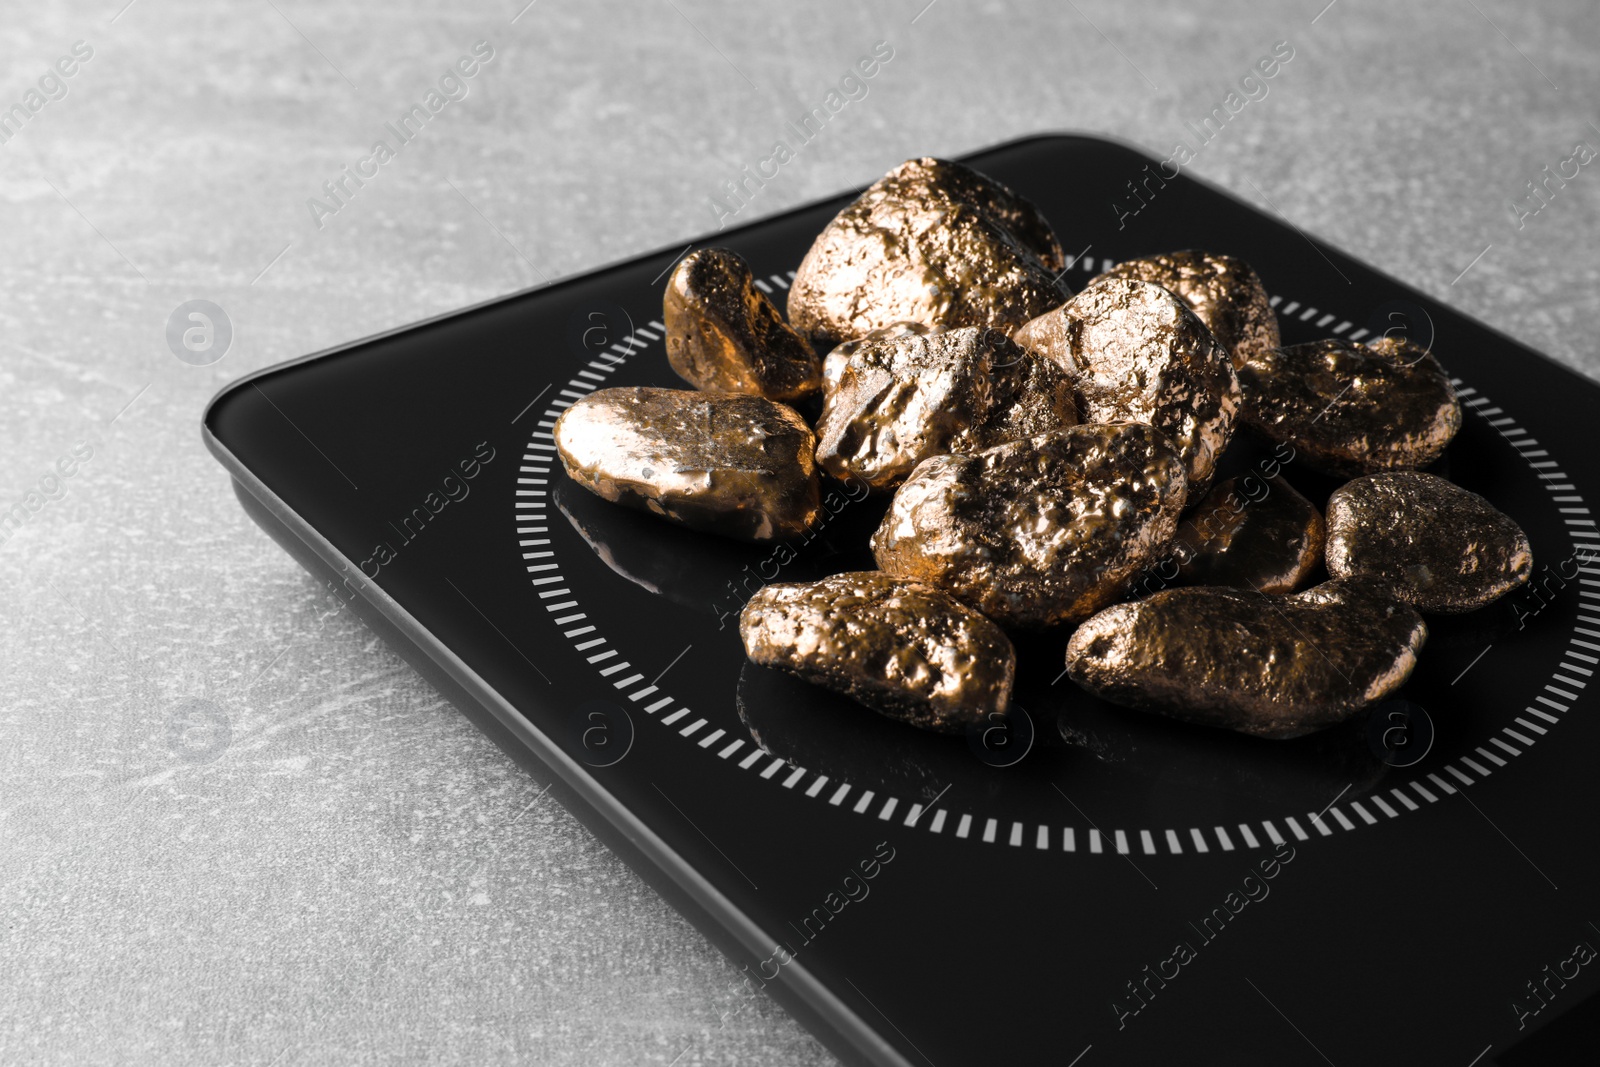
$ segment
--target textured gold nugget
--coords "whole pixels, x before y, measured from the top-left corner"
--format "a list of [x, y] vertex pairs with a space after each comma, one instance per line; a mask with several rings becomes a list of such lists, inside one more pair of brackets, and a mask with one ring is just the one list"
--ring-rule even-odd
[[839, 344], [826, 355], [823, 362], [823, 391], [825, 397], [835, 389], [850, 358], [865, 345], [882, 340], [912, 334], [926, 334], [930, 332], [928, 327], [918, 323], [902, 321], [872, 330], [862, 336]]
[[1461, 410], [1447, 374], [1429, 352], [1408, 342], [1385, 338], [1369, 346], [1335, 338], [1274, 350], [1250, 358], [1238, 372], [1243, 401], [1240, 420], [1275, 442], [1288, 442], [1309, 465], [1332, 474], [1348, 477], [1385, 470], [1423, 467], [1440, 456], [1461, 425]]
[[887, 716], [930, 730], [954, 732], [1008, 711], [1015, 672], [1015, 653], [1009, 640], [996, 623], [934, 588], [871, 571], [838, 574], [810, 584], [788, 583], [764, 586], [747, 604], [740, 615], [740, 632], [748, 657], [759, 665], [787, 670], [808, 681], [847, 696]]
[[1014, 336], [1022, 346], [1057, 363], [1074, 377], [1080, 418], [1086, 422], [1144, 422], [1166, 435], [1184, 462], [1191, 493], [1202, 495], [1232, 434], [1241, 396], [1230, 357], [1197, 316], [1173, 293], [1149, 282], [1113, 278], [1097, 280], [1061, 307], [1028, 322]]
[[1283, 479], [1246, 475], [1219, 483], [1179, 525], [1174, 546], [1183, 584], [1228, 586], [1275, 594], [1291, 593], [1306, 582], [1322, 560], [1325, 538], [1324, 519], [1316, 507]]
[[1159, 284], [1180, 297], [1212, 332], [1218, 342], [1230, 353], [1236, 369], [1247, 359], [1280, 346], [1279, 325], [1264, 286], [1254, 270], [1241, 259], [1191, 250], [1130, 260], [1115, 267], [1102, 276], [1138, 280]]
[[966, 327], [946, 332], [910, 333], [857, 341], [834, 387], [828, 393], [817, 426], [819, 465], [842, 481], [854, 476], [881, 490], [901, 482], [922, 459], [946, 453], [969, 453], [1007, 441], [1073, 425], [1076, 421], [1071, 379], [1054, 363], [1023, 351], [999, 330]]
[[1418, 612], [1366, 584], [1335, 581], [1286, 597], [1215, 587], [1166, 590], [1143, 600], [1114, 605], [1089, 619], [1073, 633], [1065, 655], [1068, 672], [1081, 686], [1114, 704], [1161, 712], [1173, 718], [1269, 738], [1293, 738], [1335, 724], [1399, 688], [1411, 674], [1428, 630]]
[[1038, 208], [998, 183], [959, 164], [928, 158], [907, 161], [874, 184], [827, 225], [804, 257], [788, 295], [788, 320], [819, 352], [898, 321], [914, 321], [935, 329], [990, 325], [1009, 330], [1060, 303], [1066, 295], [1056, 278], [1065, 262], [1059, 245]]
[[693, 251], [676, 266], [667, 283], [663, 312], [668, 360], [675, 372], [699, 389], [753, 394], [784, 402], [797, 400], [818, 391], [822, 365], [807, 343], [784, 322], [776, 306], [755, 287], [752, 272], [742, 257], [726, 249], [710, 248]]
[[579, 484], [607, 500], [639, 508], [687, 526], [754, 541], [786, 540], [804, 533], [819, 518], [819, 484], [814, 462], [815, 437], [800, 415], [784, 405], [755, 396], [657, 388], [611, 388], [597, 391], [572, 405], [555, 424], [554, 439], [567, 473]]
[[1435, 476], [1420, 472], [1391, 472], [1355, 479], [1337, 490], [1328, 501], [1327, 566], [1332, 576], [1370, 578], [1397, 598], [1426, 612], [1461, 613], [1481, 608], [1525, 583], [1533, 571], [1529, 540], [1518, 524], [1482, 497]]
[[947, 455], [925, 460], [896, 491], [889, 510], [871, 541], [877, 562], [886, 573], [940, 587], [1004, 625], [1040, 627], [1082, 620], [1118, 596], [1129, 578], [1150, 561], [1175, 531], [1186, 488], [1183, 466], [1163, 436], [1145, 424], [1083, 425], [1011, 442], [968, 456]]

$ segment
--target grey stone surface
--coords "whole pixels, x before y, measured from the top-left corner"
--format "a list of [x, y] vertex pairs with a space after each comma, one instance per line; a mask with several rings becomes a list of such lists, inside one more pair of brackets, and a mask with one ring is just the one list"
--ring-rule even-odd
[[[1234, 2], [1017, 4], [971, 0], [715, 5], [703, 0], [640, 3], [468, 0], [459, 3], [153, 0], [14, 5], [0, 26], [0, 106], [10, 107], [79, 39], [95, 53], [0, 151], [0, 510], [24, 499], [80, 440], [94, 451], [0, 550], [0, 1063], [822, 1064], [832, 1060], [787, 1014], [735, 988], [733, 967], [346, 614], [245, 519], [197, 435], [202, 404], [226, 381], [256, 368], [711, 230], [710, 197], [883, 38], [895, 59], [750, 205], [751, 217], [858, 185], [912, 154], [954, 154], [1041, 129], [1105, 131], [1163, 153], [1279, 39], [1292, 42], [1296, 58], [1194, 161], [1193, 170], [1570, 364], [1600, 374], [1592, 324], [1600, 319], [1600, 173], [1588, 166], [1519, 230], [1507, 205], [1582, 140], [1599, 147], [1600, 31], [1591, 3], [1339, 3], [1249, 4]], [[305, 204], [477, 40], [492, 41], [496, 56], [423, 132], [319, 230]], [[220, 303], [237, 331], [230, 353], [209, 368], [179, 362], [164, 341], [169, 312], [195, 297]]]

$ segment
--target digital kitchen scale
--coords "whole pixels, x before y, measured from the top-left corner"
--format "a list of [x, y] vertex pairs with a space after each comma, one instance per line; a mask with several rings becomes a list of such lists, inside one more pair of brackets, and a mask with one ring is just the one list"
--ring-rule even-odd
[[[1600, 386], [1293, 228], [1123, 145], [1084, 136], [1041, 136], [965, 159], [1039, 205], [1063, 240], [1072, 291], [1120, 259], [1192, 247], [1242, 257], [1264, 278], [1287, 342], [1400, 334], [1430, 347], [1458, 384], [1465, 425], [1435, 470], [1496, 503], [1530, 534], [1536, 569], [1531, 586], [1476, 614], [1432, 618], [1417, 672], [1397, 696], [1339, 728], [1290, 742], [1255, 739], [1110, 707], [1063, 678], [1065, 633], [1018, 636], [1018, 707], [1007, 722], [963, 738], [921, 733], [744, 659], [737, 610], [761, 585], [873, 566], [866, 542], [887, 501], [824, 482], [825, 523], [784, 550], [702, 535], [599, 500], [564, 477], [551, 437], [554, 419], [593, 389], [633, 384], [685, 388], [665, 360], [660, 300], [677, 247], [268, 369], [224, 389], [205, 414], [204, 435], [252, 516], [655, 885], [726, 952], [750, 986], [770, 991], [845, 1062], [865, 1064], [1552, 1064], [1597, 1042], [1600, 859], [1583, 813], [1595, 809], [1597, 732], [1586, 688], [1600, 664], [1600, 537], [1594, 516], [1593, 424]], [[745, 256], [777, 304], [813, 238], [853, 193], [696, 241]], [[1337, 483], [1241, 437], [1223, 473], [1281, 474], [1320, 505]]]

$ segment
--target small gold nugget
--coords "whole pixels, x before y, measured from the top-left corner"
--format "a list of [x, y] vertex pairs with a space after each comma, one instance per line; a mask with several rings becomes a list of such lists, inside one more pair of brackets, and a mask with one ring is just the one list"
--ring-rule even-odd
[[1461, 426], [1461, 409], [1447, 374], [1429, 352], [1409, 342], [1386, 338], [1367, 346], [1335, 338], [1274, 350], [1250, 358], [1238, 372], [1243, 399], [1240, 420], [1272, 441], [1289, 443], [1309, 466], [1345, 478], [1385, 470], [1422, 467], [1439, 457]]
[[687, 255], [674, 269], [667, 283], [663, 313], [668, 361], [678, 375], [702, 390], [748, 393], [783, 402], [797, 401], [817, 391], [820, 384], [820, 361], [802, 338], [790, 329], [768, 297], [755, 287], [752, 271], [741, 257], [727, 249], [705, 248]]
[[757, 396], [641, 387], [600, 389], [572, 405], [555, 424], [554, 439], [564, 467], [574, 481], [607, 500], [642, 509], [687, 526], [753, 541], [785, 540], [805, 533], [820, 515], [820, 490], [814, 462], [815, 436], [799, 414], [786, 406]]
[[1198, 498], [1210, 483], [1216, 463], [1231, 438], [1241, 395], [1230, 357], [1196, 315], [1173, 293], [1153, 283], [1110, 277], [1094, 281], [1064, 305], [1025, 324], [1014, 336], [1020, 345], [1055, 362], [1075, 378], [1080, 418], [1086, 422], [1144, 422], [1166, 435], [1185, 464], [1190, 492]]
[[1071, 379], [1053, 363], [1024, 351], [999, 330], [966, 327], [946, 332], [910, 333], [858, 341], [827, 397], [817, 425], [819, 464], [837, 479], [859, 478], [879, 490], [902, 482], [920, 460], [945, 453], [970, 453], [1007, 441], [1073, 425], [1076, 421]]
[[1184, 584], [1228, 586], [1275, 594], [1291, 593], [1304, 584], [1322, 561], [1325, 536], [1324, 520], [1317, 507], [1281, 478], [1246, 475], [1219, 483], [1180, 524], [1172, 546]]
[[1101, 276], [1134, 279], [1159, 284], [1179, 296], [1207, 326], [1221, 345], [1230, 352], [1236, 369], [1251, 357], [1281, 346], [1279, 326], [1267, 292], [1253, 268], [1238, 258], [1191, 250], [1124, 261]]
[[1334, 578], [1359, 577], [1374, 580], [1398, 600], [1432, 613], [1462, 613], [1480, 608], [1524, 584], [1532, 573], [1531, 546], [1522, 528], [1483, 497], [1424, 472], [1392, 472], [1355, 479], [1337, 490], [1328, 501], [1327, 566]]
[[1056, 280], [1065, 259], [1048, 223], [1036, 207], [1000, 184], [957, 163], [927, 158], [907, 161], [874, 184], [823, 228], [802, 262], [788, 295], [788, 320], [819, 352], [898, 321], [914, 321], [935, 329], [990, 325], [1009, 331], [1061, 302], [1067, 294]]
[[1009, 638], [994, 622], [936, 589], [876, 572], [854, 572], [835, 575], [810, 584], [788, 583], [765, 586], [743, 607], [739, 630], [749, 659], [760, 665], [786, 670], [812, 683], [843, 694], [887, 716], [931, 731], [956, 732], [1009, 710], [1016, 658]]
[[1176, 589], [1109, 607], [1077, 628], [1067, 646], [1066, 667], [1073, 680], [1103, 699], [1124, 706], [1160, 712], [1176, 719], [1271, 738], [1292, 738], [1333, 725], [1398, 689], [1410, 675], [1428, 631], [1419, 613], [1364, 582], [1333, 581], [1287, 597], [1216, 587]]
[[1174, 534], [1186, 489], [1183, 465], [1161, 433], [1144, 424], [1084, 425], [1011, 442], [968, 456], [947, 455], [924, 460], [895, 493], [889, 511], [871, 540], [876, 560], [885, 572], [941, 588], [1005, 625], [1041, 627], [1082, 620], [1118, 596], [1126, 583]]

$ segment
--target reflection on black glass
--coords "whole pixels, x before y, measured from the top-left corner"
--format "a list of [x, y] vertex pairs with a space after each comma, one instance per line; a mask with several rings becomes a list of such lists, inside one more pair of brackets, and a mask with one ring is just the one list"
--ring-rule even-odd
[[1365, 716], [1301, 738], [1286, 741], [1256, 738], [1226, 730], [1181, 723], [1155, 714], [1116, 708], [1086, 696], [1059, 710], [1055, 723], [1064, 741], [1101, 763], [1118, 765], [1131, 773], [1200, 792], [1247, 797], [1285, 807], [1319, 809], [1348, 785], [1343, 795], [1351, 800], [1372, 791], [1389, 769], [1365, 741]]
[[872, 789], [907, 792], [916, 799], [927, 800], [947, 789], [951, 798], [964, 803], [1045, 788], [1052, 772], [1061, 770], [1055, 760], [1063, 746], [1042, 735], [1017, 763], [1005, 764], [980, 745], [977, 752], [966, 734], [947, 735], [920, 730], [887, 718], [854, 701], [811, 684], [784, 672], [745, 662], [739, 680], [736, 699], [740, 717], [758, 745], [773, 756], [841, 781]]
[[735, 626], [738, 613], [754, 593], [771, 582], [810, 581], [846, 570], [875, 568], [866, 542], [884, 507], [882, 500], [854, 500], [839, 490], [831, 495], [838, 506], [812, 538], [801, 544], [753, 544], [682, 528], [648, 513], [607, 502], [563, 478], [555, 489], [557, 508], [603, 563], [614, 572], [643, 589], [694, 610], [709, 613]]
[[1051, 782], [1071, 783], [1088, 804], [1101, 789], [1126, 790], [1127, 774], [1160, 782], [1164, 789], [1216, 799], [1243, 798], [1289, 809], [1320, 810], [1336, 795], [1354, 799], [1372, 791], [1389, 769], [1365, 742], [1365, 717], [1294, 741], [1272, 741], [1174, 722], [1152, 714], [1114, 708], [1073, 690], [1029, 706], [1039, 732], [1027, 758], [1009, 767], [975, 756], [965, 735], [946, 736], [910, 728], [791, 675], [745, 663], [738, 682], [737, 705], [740, 717], [759, 747], [776, 757], [858, 787], [901, 792], [925, 801], [948, 787], [950, 801], [964, 807], [986, 799], [1007, 805], [1020, 818], [1029, 812], [1062, 814]]
[[744, 544], [680, 528], [651, 515], [610, 503], [562, 479], [555, 491], [557, 508], [600, 560], [620, 576], [651, 593], [664, 596], [685, 607], [710, 612], [716, 602], [727, 594], [726, 585], [736, 581], [741, 569], [759, 561], [760, 551]]

